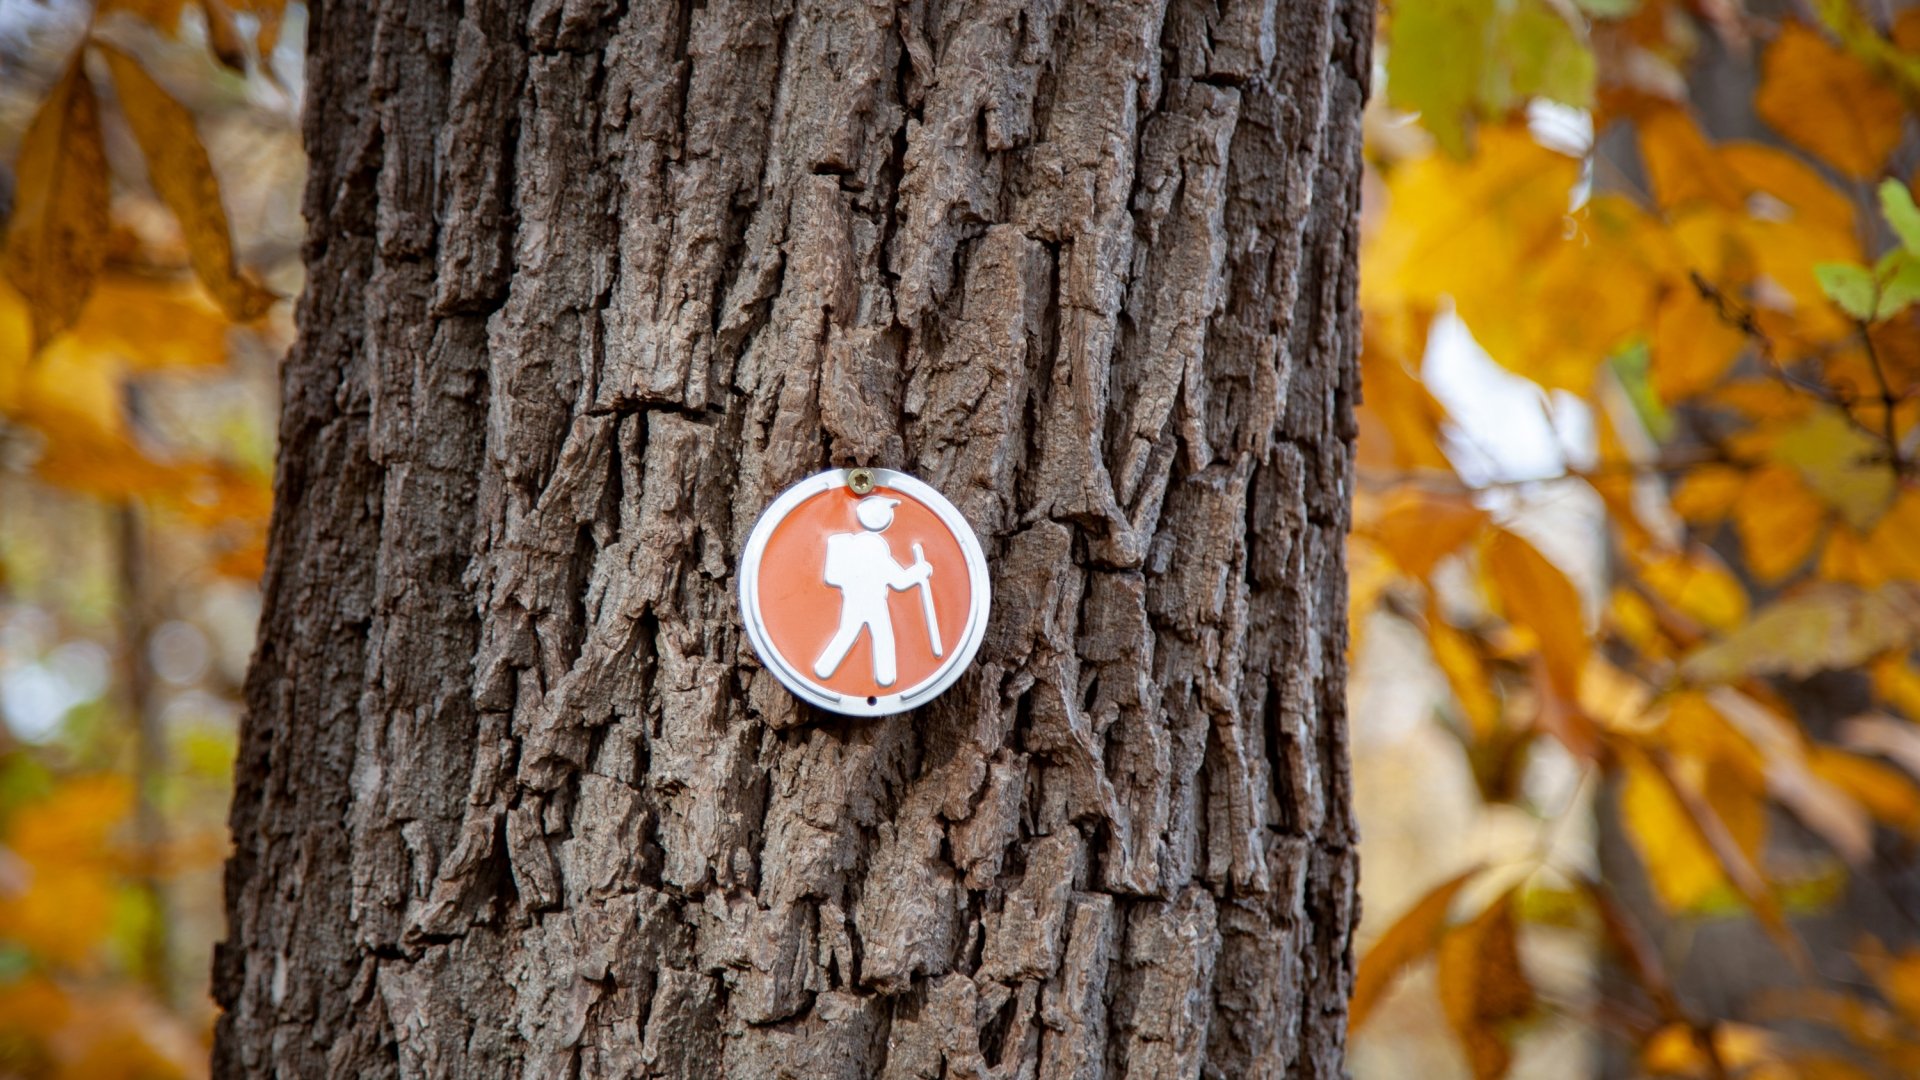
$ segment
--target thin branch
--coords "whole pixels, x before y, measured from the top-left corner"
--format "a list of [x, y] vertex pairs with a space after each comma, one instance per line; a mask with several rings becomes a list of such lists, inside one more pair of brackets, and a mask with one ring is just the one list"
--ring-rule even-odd
[[1704, 466], [1718, 466], [1743, 471], [1751, 471], [1763, 467], [1764, 462], [1741, 459], [1717, 452], [1704, 452], [1694, 454], [1670, 455], [1648, 462], [1609, 461], [1588, 469], [1572, 469], [1550, 476], [1469, 483], [1450, 474], [1429, 470], [1356, 470], [1356, 477], [1361, 486], [1378, 490], [1400, 487], [1418, 487], [1437, 492], [1468, 494], [1481, 491], [1519, 489], [1575, 481], [1591, 482], [1622, 478], [1664, 477]]
[[1910, 468], [1902, 452], [1896, 418], [1896, 409], [1900, 398], [1894, 393], [1879, 356], [1866, 322], [1857, 320], [1856, 324], [1870, 367], [1879, 389], [1883, 412], [1883, 437], [1888, 447], [1888, 460], [1897, 483]]

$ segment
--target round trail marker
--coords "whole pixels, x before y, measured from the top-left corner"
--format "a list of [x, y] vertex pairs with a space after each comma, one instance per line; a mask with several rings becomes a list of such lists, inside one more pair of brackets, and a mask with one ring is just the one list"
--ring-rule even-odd
[[763, 664], [795, 695], [822, 708], [853, 716], [886, 716], [924, 704], [952, 685], [971, 662], [985, 633], [991, 590], [981, 547], [968, 522], [944, 496], [914, 477], [891, 469], [829, 469], [787, 488], [762, 514], [748, 539], [739, 571], [741, 612], [750, 643]]

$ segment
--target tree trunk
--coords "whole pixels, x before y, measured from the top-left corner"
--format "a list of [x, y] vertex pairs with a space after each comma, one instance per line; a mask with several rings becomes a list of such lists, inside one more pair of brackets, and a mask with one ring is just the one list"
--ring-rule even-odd
[[[285, 376], [276, 516], [237, 776], [215, 1067], [220, 1076], [951, 1077], [1339, 1076], [1357, 879], [1343, 703], [1360, 109], [1369, 74], [1370, 2], [857, 3], [629, 5], [606, 0], [419, 2], [315, 3], [308, 56], [308, 286]], [[951, 497], [982, 537], [994, 583], [993, 620], [974, 668], [938, 701], [903, 716], [853, 722], [797, 704], [756, 662], [737, 621], [733, 564], [758, 512], [784, 487], [824, 466], [905, 468]]]

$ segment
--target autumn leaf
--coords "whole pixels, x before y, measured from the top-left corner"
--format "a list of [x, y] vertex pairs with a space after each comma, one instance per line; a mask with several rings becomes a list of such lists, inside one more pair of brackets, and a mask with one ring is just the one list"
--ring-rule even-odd
[[1476, 866], [1444, 881], [1427, 892], [1383, 932], [1359, 963], [1349, 1010], [1349, 1031], [1356, 1030], [1362, 1026], [1400, 973], [1432, 952], [1444, 927], [1451, 904], [1460, 891], [1480, 870]]
[[1556, 691], [1566, 700], [1575, 700], [1589, 646], [1579, 594], [1569, 579], [1528, 541], [1502, 528], [1491, 535], [1482, 553], [1484, 570], [1491, 589], [1509, 619], [1534, 634]]
[[84, 51], [77, 51], [27, 129], [15, 167], [14, 207], [0, 264], [8, 281], [27, 299], [31, 315], [31, 347], [35, 352], [78, 319], [103, 264], [109, 227], [108, 173], [95, 95], [84, 69]]
[[1782, 675], [1802, 679], [1818, 671], [1853, 667], [1897, 647], [1908, 645], [1920, 635], [1920, 587], [1910, 583], [1891, 583], [1871, 591], [1828, 582], [1809, 586], [1762, 609], [1748, 623], [1690, 654], [1681, 665], [1683, 676], [1699, 684], [1725, 683], [1756, 675]]
[[1391, 105], [1420, 113], [1423, 124], [1444, 150], [1457, 157], [1466, 155], [1471, 130], [1476, 120], [1496, 118], [1536, 96], [1578, 107], [1591, 105], [1595, 62], [1578, 29], [1559, 8], [1540, 0], [1496, 3], [1491, 0], [1395, 0], [1387, 24], [1387, 91]]
[[[1677, 797], [1665, 777], [1640, 755], [1626, 756], [1619, 808], [1629, 837], [1641, 859], [1657, 897], [1668, 911], [1682, 912], [1697, 909], [1728, 882], [1720, 860], [1694, 824], [1686, 804]], [[1725, 763], [1702, 762], [1695, 766], [1707, 791], [1702, 798], [1715, 808], [1720, 823], [1747, 859], [1756, 853], [1765, 834], [1765, 816], [1758, 790]]]
[[1671, 107], [1638, 120], [1640, 151], [1656, 203], [1669, 211], [1698, 199], [1725, 209], [1739, 211], [1744, 205], [1746, 193], [1737, 176], [1722, 162], [1691, 117], [1683, 109]]
[[110, 836], [125, 820], [132, 804], [132, 790], [122, 777], [96, 774], [68, 780], [47, 798], [13, 813], [3, 838], [5, 846], [26, 866], [33, 887], [9, 896], [0, 895], [0, 938], [30, 944], [33, 951], [50, 962], [74, 969], [91, 965], [93, 952], [108, 932], [115, 887], [115, 854]]
[[1734, 525], [1749, 567], [1756, 576], [1766, 581], [1776, 581], [1802, 565], [1817, 541], [1825, 506], [1787, 464], [1775, 462], [1755, 471], [1745, 484], [1733, 510]]
[[1386, 494], [1380, 508], [1360, 530], [1380, 545], [1408, 575], [1425, 579], [1439, 560], [1453, 553], [1485, 527], [1488, 516], [1463, 495], [1443, 494], [1402, 486]]
[[237, 266], [220, 191], [205, 150], [200, 141], [191, 114], [165, 91], [133, 57], [110, 46], [99, 46], [117, 86], [122, 109], [145, 156], [152, 185], [180, 223], [194, 270], [205, 286], [232, 318], [246, 322], [263, 314], [276, 297]]
[[1725, 631], [1735, 628], [1748, 614], [1748, 597], [1739, 582], [1717, 557], [1705, 549], [1695, 549], [1682, 553], [1667, 553], [1647, 557], [1637, 568], [1636, 573], [1649, 590], [1676, 611], [1712, 630]]
[[1536, 1003], [1534, 987], [1520, 963], [1515, 912], [1516, 891], [1508, 891], [1471, 922], [1446, 932], [1437, 949], [1437, 978], [1441, 1000], [1450, 1026], [1463, 1046], [1475, 1080], [1494, 1080], [1505, 1075], [1512, 1061], [1512, 1027], [1532, 1014]]
[[[1700, 1030], [1686, 1023], [1675, 1022], [1666, 1025], [1650, 1037], [1639, 1053], [1642, 1067], [1655, 1076], [1713, 1076], [1716, 1060], [1721, 1068], [1744, 1069], [1774, 1058], [1771, 1036], [1763, 1030], [1745, 1025], [1722, 1023]], [[1710, 1040], [1713, 1050], [1711, 1059], [1702, 1044]]]
[[1852, 177], [1869, 178], [1876, 175], [1902, 136], [1906, 115], [1897, 93], [1876, 79], [1863, 64], [1802, 23], [1788, 22], [1763, 56], [1761, 85], [1754, 99], [1758, 114], [1783, 136]]
[[1774, 456], [1795, 466], [1812, 488], [1855, 530], [1868, 531], [1888, 509], [1896, 492], [1895, 476], [1884, 460], [1874, 461], [1875, 455], [1885, 456], [1884, 445], [1848, 422], [1838, 409], [1821, 408], [1781, 432], [1775, 443]]
[[1868, 758], [1826, 746], [1814, 746], [1809, 749], [1808, 767], [1813, 774], [1853, 798], [1880, 822], [1911, 835], [1920, 835], [1920, 789], [1915, 786], [1914, 780], [1899, 770]]
[[1435, 607], [1430, 604], [1425, 625], [1425, 630], [1430, 650], [1436, 664], [1445, 675], [1475, 737], [1486, 738], [1499, 726], [1501, 711], [1500, 701], [1494, 693], [1484, 659], [1469, 637], [1446, 622]]

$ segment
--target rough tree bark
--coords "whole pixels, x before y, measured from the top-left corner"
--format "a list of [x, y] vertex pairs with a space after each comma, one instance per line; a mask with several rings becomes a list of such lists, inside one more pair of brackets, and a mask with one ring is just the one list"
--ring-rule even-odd
[[[309, 283], [285, 376], [276, 513], [232, 819], [228, 940], [216, 957], [220, 1076], [1334, 1077], [1340, 1072], [1357, 876], [1346, 764], [1343, 559], [1353, 426], [1359, 113], [1369, 74], [1369, 0], [713, 3], [660, 6], [607, 0], [315, 3], [309, 50]], [[757, 513], [785, 485], [832, 463], [904, 467], [946, 492], [977, 528], [995, 576], [994, 620], [974, 670], [930, 707], [881, 721], [850, 721], [802, 708], [757, 666], [736, 621], [733, 562]]]

